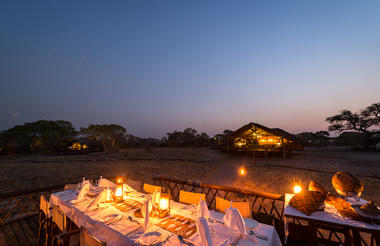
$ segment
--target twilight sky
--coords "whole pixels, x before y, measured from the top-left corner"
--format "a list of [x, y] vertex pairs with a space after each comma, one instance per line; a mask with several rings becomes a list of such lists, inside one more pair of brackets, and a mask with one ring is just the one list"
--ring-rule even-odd
[[234, 130], [242, 125], [252, 121], [271, 127], [279, 127], [293, 133], [307, 131], [326, 130], [325, 118], [345, 108], [356, 111], [380, 100], [380, 1], [210, 1], [47, 1], [0, 1], [0, 131], [18, 124], [41, 119], [71, 121], [76, 127], [85, 126], [91, 123], [114, 123], [124, 125], [129, 133], [144, 137], [161, 137], [170, 132], [190, 127], [206, 132], [211, 136], [228, 128]]

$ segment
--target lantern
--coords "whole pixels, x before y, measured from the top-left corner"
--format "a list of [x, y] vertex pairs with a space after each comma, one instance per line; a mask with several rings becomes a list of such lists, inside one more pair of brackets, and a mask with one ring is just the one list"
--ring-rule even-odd
[[161, 218], [165, 217], [170, 214], [170, 201], [169, 194], [161, 193], [159, 202], [158, 207], [158, 217]]
[[124, 186], [123, 184], [123, 180], [122, 178], [118, 178], [117, 180], [117, 184], [116, 189], [114, 195], [114, 200], [117, 201], [122, 201], [123, 199], [124, 189], [123, 191]]
[[302, 190], [302, 185], [301, 181], [297, 178], [293, 178], [293, 192], [296, 194], [301, 192]]

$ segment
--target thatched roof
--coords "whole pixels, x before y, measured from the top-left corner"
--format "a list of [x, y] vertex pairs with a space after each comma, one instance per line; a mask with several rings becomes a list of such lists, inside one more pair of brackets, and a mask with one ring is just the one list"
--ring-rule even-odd
[[243, 135], [249, 131], [250, 131], [255, 128], [258, 128], [267, 132], [273, 135], [278, 136], [285, 138], [294, 142], [300, 143], [300, 140], [294, 135], [282, 129], [278, 128], [269, 128], [260, 124], [251, 122], [243, 126], [235, 131], [230, 135], [228, 136], [233, 137], [237, 137]]

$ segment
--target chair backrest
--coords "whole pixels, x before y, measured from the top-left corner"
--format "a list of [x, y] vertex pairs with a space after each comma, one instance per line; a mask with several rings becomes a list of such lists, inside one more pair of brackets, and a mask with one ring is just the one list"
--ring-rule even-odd
[[132, 188], [139, 192], [143, 191], [142, 190], [141, 187], [142, 189], [142, 185], [141, 181], [134, 180], [132, 179], [128, 179], [127, 184]]
[[78, 184], [66, 184], [65, 183], [64, 190], [68, 190], [75, 189], [78, 187]]
[[42, 194], [40, 197], [40, 209], [45, 215], [47, 218], [49, 215], [49, 204], [45, 197]]
[[[250, 207], [249, 202], [232, 202], [232, 207], [238, 209], [241, 215], [246, 218], [251, 218], [252, 216], [251, 208]], [[225, 210], [229, 208], [231, 205], [231, 201], [226, 200], [219, 197], [216, 197], [216, 209], [217, 211], [225, 213]]]
[[53, 221], [62, 232], [66, 232], [66, 217], [64, 213], [59, 207], [55, 206], [54, 205], [52, 212], [52, 219]]
[[82, 226], [80, 229], [80, 245], [83, 246], [106, 246], [106, 242], [101, 241], [93, 236], [86, 228]]
[[144, 183], [143, 189], [145, 193], [151, 193], [151, 194], [155, 192], [156, 191], [161, 192], [162, 187], [160, 186], [151, 185], [146, 183]]
[[198, 204], [201, 199], [204, 200], [205, 200], [205, 194], [201, 193], [188, 192], [186, 191], [181, 190], [180, 193], [179, 197], [179, 201], [180, 203], [193, 204]]

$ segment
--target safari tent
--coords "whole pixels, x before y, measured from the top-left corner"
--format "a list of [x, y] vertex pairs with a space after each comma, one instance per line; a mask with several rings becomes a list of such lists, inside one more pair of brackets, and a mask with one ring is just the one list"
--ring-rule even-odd
[[290, 157], [293, 150], [294, 151], [303, 151], [303, 146], [296, 136], [285, 131], [279, 128], [269, 128], [260, 124], [252, 122], [248, 124], [243, 126], [235, 131], [227, 137], [227, 153], [238, 152], [251, 152], [258, 156], [275, 156]]

